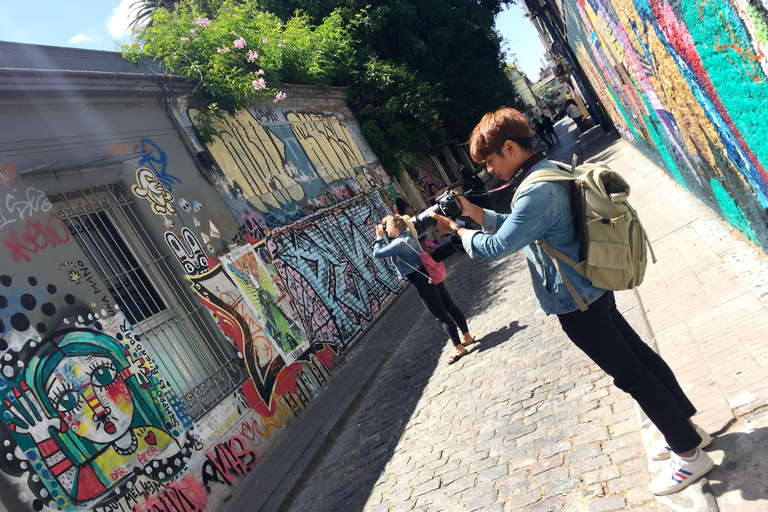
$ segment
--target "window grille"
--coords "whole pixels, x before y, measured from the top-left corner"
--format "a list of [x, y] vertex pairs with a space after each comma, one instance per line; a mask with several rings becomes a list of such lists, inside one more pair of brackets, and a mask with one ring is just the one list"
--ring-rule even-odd
[[194, 419], [199, 418], [247, 378], [247, 373], [235, 349], [212, 322], [209, 312], [189, 290], [190, 284], [179, 275], [180, 267], [166, 247], [156, 245], [131, 195], [121, 183], [52, 195], [51, 202], [123, 313], [139, 335], [172, 388], [180, 395], [187, 413]]

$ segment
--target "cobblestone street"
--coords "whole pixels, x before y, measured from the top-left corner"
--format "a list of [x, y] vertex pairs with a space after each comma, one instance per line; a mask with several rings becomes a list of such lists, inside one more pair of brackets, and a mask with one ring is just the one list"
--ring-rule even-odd
[[385, 368], [308, 484], [292, 505], [292, 510], [333, 511], [371, 510], [512, 511], [536, 504], [528, 510], [584, 510], [577, 505], [593, 498], [586, 510], [647, 509], [654, 497], [644, 488], [649, 479], [645, 454], [633, 402], [567, 340], [554, 317], [547, 318], [536, 304], [523, 253], [499, 262], [472, 261], [465, 255], [455, 257], [446, 283], [457, 302], [468, 315], [470, 330], [479, 341], [470, 354], [451, 366], [445, 364], [451, 350], [439, 325], [421, 309], [405, 322], [415, 322], [408, 336]]

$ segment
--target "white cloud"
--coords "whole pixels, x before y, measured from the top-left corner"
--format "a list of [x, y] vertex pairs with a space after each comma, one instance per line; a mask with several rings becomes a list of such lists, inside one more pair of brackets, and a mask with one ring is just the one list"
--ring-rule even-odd
[[80, 33], [71, 38], [68, 42], [69, 45], [77, 44], [88, 41], [92, 41], [92, 38], [84, 34]]
[[130, 26], [135, 16], [135, 11], [140, 6], [134, 6], [133, 10], [130, 6], [136, 2], [135, 0], [121, 0], [121, 2], [114, 12], [112, 16], [108, 18], [106, 22], [107, 28], [114, 38], [122, 38], [128, 36], [130, 32]]

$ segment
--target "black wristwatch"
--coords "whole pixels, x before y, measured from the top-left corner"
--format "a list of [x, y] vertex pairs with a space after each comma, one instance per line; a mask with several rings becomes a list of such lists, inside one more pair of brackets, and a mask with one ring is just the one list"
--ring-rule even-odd
[[457, 225], [456, 228], [453, 229], [451, 233], [452, 236], [458, 236], [458, 231], [462, 226]]

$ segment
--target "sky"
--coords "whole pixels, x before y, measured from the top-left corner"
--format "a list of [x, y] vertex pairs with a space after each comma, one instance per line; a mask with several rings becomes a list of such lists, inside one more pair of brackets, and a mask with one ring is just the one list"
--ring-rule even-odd
[[[137, 0], [0, 0], [0, 40], [45, 45], [115, 51], [118, 44], [129, 43], [129, 23], [132, 18], [130, 6]], [[496, 21], [497, 29], [506, 41], [504, 47], [508, 61], [516, 60], [519, 68], [533, 81], [537, 80], [542, 59], [545, 52], [531, 23], [524, 17], [522, 8], [518, 5], [511, 5], [498, 16]]]
[[524, 72], [532, 82], [537, 82], [541, 66], [541, 62], [544, 58], [545, 50], [532, 23], [524, 16], [524, 12], [521, 6], [513, 4], [509, 6], [496, 17], [496, 28], [505, 40], [503, 48], [507, 55], [507, 62], [516, 61], [518, 65], [518, 69]]
[[0, 0], [0, 40], [46, 45], [116, 51], [116, 42], [127, 43], [129, 38], [130, 6], [136, 0]]

